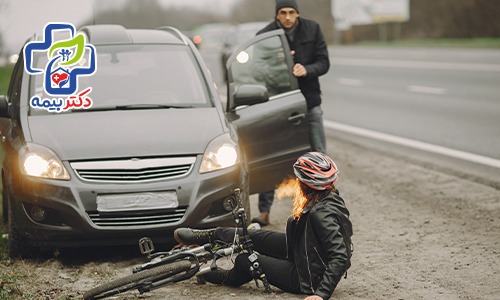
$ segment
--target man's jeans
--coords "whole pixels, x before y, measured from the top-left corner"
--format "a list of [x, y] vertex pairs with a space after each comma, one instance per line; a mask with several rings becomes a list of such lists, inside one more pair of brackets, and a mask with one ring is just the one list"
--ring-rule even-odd
[[[317, 151], [321, 152], [326, 153], [326, 142], [323, 124], [323, 112], [320, 106], [316, 106], [308, 110], [307, 115], [307, 120], [309, 123], [309, 127], [310, 133], [309, 140], [312, 151]], [[266, 192], [260, 193], [258, 203], [259, 212], [270, 212], [270, 210], [274, 200], [274, 190]]]
[[259, 212], [267, 212], [269, 213], [274, 200], [274, 195], [275, 193], [273, 189], [272, 191], [264, 192], [260, 193], [258, 199], [258, 206]]
[[307, 117], [309, 124], [310, 135], [309, 139], [310, 139], [311, 150], [326, 153], [326, 142], [323, 123], [323, 112], [320, 105], [308, 109]]

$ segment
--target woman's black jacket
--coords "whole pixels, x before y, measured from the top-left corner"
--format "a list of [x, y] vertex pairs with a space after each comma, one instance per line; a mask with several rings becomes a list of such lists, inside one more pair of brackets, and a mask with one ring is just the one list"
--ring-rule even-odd
[[341, 278], [350, 266], [351, 245], [350, 240], [352, 233], [352, 226], [349, 220], [349, 213], [342, 198], [336, 193], [332, 192], [308, 210], [304, 210], [298, 221], [289, 218], [286, 229], [287, 241], [288, 259], [295, 262], [300, 282], [302, 292], [308, 294], [315, 294], [325, 299], [329, 299]]

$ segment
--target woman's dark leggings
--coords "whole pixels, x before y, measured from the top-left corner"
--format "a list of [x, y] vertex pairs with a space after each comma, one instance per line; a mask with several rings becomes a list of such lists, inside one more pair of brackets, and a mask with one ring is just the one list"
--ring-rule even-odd
[[[301, 293], [297, 270], [294, 262], [287, 260], [286, 235], [283, 233], [266, 230], [249, 230], [254, 250], [259, 253], [258, 260], [270, 284], [286, 292], [295, 293]], [[254, 279], [253, 278], [250, 269], [250, 264], [248, 259], [249, 253], [243, 253], [237, 256], [233, 269], [229, 273], [227, 278], [225, 284], [232, 286], [240, 286]], [[227, 242], [232, 242], [234, 237], [234, 228], [219, 227], [215, 232], [214, 238], [220, 240]]]

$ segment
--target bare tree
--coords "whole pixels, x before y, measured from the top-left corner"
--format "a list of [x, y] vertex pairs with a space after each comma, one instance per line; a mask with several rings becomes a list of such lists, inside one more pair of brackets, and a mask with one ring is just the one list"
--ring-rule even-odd
[[[272, 21], [275, 17], [275, 0], [239, 0], [239, 4], [234, 6], [228, 20], [235, 23], [239, 23], [255, 21]], [[331, 0], [316, 0], [312, 1], [302, 0], [298, 0], [300, 15], [305, 18], [312, 19], [319, 23], [325, 36], [327, 42], [333, 42], [333, 18], [331, 14]]]
[[101, 11], [96, 12], [95, 23], [100, 24], [120, 24], [128, 28], [156, 28], [162, 26], [173, 26], [183, 30], [187, 30], [206, 23], [221, 22], [226, 22], [226, 17], [209, 11], [188, 7], [175, 7], [171, 6], [167, 7], [162, 6], [157, 0], [147, 1], [127, 0], [124, 5], [118, 8]]
[[[8, 15], [9, 11], [9, 3], [5, 0], [0, 0], [0, 18], [4, 18], [2, 17]], [[0, 27], [0, 55], [4, 46], [3, 37], [3, 33], [6, 29], [1, 26]]]
[[233, 6], [233, 8], [228, 18], [230, 22], [236, 23], [240, 23], [258, 21], [270, 21], [274, 19], [274, 0], [239, 0], [239, 4]]
[[300, 10], [300, 15], [305, 18], [312, 19], [319, 23], [327, 43], [332, 43], [334, 38], [334, 26], [332, 13], [331, 0], [297, 0]]
[[[500, 6], [498, 0], [454, 0], [452, 5], [448, 0], [410, 0], [410, 21], [400, 24], [401, 31], [399, 36], [403, 39], [467, 38], [488, 37], [500, 37]], [[378, 24], [371, 25], [353, 26], [352, 33], [354, 42], [379, 39], [379, 33]], [[389, 29], [397, 28], [396, 24], [388, 24]], [[390, 35], [394, 30], [389, 30]], [[389, 39], [393, 38], [389, 35]]]
[[[389, 39], [396, 37], [417, 39], [426, 38], [440, 38], [459, 37], [463, 38], [480, 37], [500, 37], [500, 7], [497, 0], [454, 0], [451, 6], [449, 0], [410, 0], [410, 21], [400, 24], [388, 24]], [[174, 26], [181, 29], [186, 30], [208, 23], [227, 22], [239, 23], [257, 21], [272, 21], [275, 17], [275, 0], [236, 0], [229, 15], [218, 14], [212, 11], [190, 7], [166, 7], [160, 4], [157, 0], [147, 1], [127, 0], [123, 6], [110, 10], [97, 12], [95, 18], [96, 23], [110, 23], [121, 24], [129, 28], [153, 28], [166, 25]], [[331, 12], [332, 0], [297, 0], [300, 8], [301, 17], [312, 19], [319, 22], [327, 42], [332, 44], [334, 35], [334, 22]], [[354, 42], [365, 40], [379, 40], [379, 25], [373, 25], [353, 26], [351, 31]], [[0, 13], [4, 13], [8, 7], [8, 0], [0, 0]], [[393, 36], [394, 29], [398, 29], [398, 34]], [[94, 23], [91, 19], [88, 23]]]

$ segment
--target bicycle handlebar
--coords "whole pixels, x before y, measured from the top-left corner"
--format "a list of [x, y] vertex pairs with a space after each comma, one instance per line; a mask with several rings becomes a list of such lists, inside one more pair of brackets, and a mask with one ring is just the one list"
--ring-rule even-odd
[[246, 219], [246, 215], [243, 207], [241, 204], [241, 199], [240, 194], [241, 192], [238, 188], [235, 192], [239, 207], [238, 212], [238, 218], [241, 222], [243, 233], [244, 240], [243, 245], [249, 253], [250, 269], [253, 279], [259, 287], [258, 280], [262, 281], [264, 285], [265, 291], [269, 293], [272, 291], [270, 285], [264, 272], [259, 262], [257, 253], [253, 251], [253, 245], [249, 236], [247, 224]]

